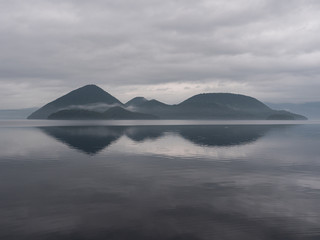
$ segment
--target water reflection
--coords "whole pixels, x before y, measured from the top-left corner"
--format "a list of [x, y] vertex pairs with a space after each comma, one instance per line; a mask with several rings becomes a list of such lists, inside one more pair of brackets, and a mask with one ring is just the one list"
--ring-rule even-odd
[[184, 138], [198, 145], [207, 146], [221, 146], [225, 147], [228, 146], [248, 144], [257, 140], [261, 137], [265, 135], [268, 131], [279, 128], [284, 128], [285, 126], [270, 125], [265, 126], [261, 125], [257, 126], [253, 126], [243, 125], [239, 126], [235, 125], [236, 126], [201, 126], [181, 127], [177, 129], [178, 133]]
[[247, 144], [257, 140], [268, 132], [275, 129], [288, 127], [281, 125], [246, 125], [220, 126], [216, 125], [214, 126], [131, 126], [127, 127], [123, 126], [111, 126], [107, 127], [101, 126], [87, 126], [81, 127], [77, 126], [67, 127], [39, 127], [43, 132], [57, 140], [64, 143], [70, 147], [81, 151], [88, 154], [95, 154], [106, 148], [115, 142], [122, 136], [126, 136], [136, 142], [142, 142], [148, 140], [156, 140], [161, 138], [167, 133], [177, 135], [185, 139], [194, 144], [202, 146], [221, 146], [225, 147], [230, 146]]
[[[197, 127], [193, 126], [139, 127], [103, 127], [65, 127], [42, 128], [50, 137], [33, 128], [16, 128], [0, 129], [0, 239], [16, 239], [49, 240], [54, 239], [107, 240], [219, 240], [223, 239], [230, 240], [311, 240], [320, 239], [320, 180], [319, 176], [320, 134], [320, 126], [302, 126], [286, 128], [285, 126], [209, 126]], [[203, 158], [195, 159], [175, 154], [181, 143], [187, 145], [191, 153], [200, 148], [204, 150]], [[162, 144], [170, 145], [174, 152], [170, 157], [158, 154], [157, 148], [162, 148]], [[148, 154], [137, 154], [132, 150], [132, 146], [149, 147]], [[72, 151], [52, 139], [57, 139], [70, 147], [79, 149], [92, 155], [80, 154], [76, 151]], [[228, 156], [227, 161], [220, 161], [221, 155], [209, 155], [211, 150]], [[91, 147], [83, 149], [83, 142], [90, 142]], [[109, 146], [108, 151], [100, 151]], [[11, 148], [12, 152], [3, 152]]]
[[121, 127], [43, 127], [39, 128], [48, 135], [59, 141], [64, 143], [69, 146], [73, 148], [78, 149], [88, 154], [95, 154], [102, 150], [110, 145], [122, 136], [124, 129]]

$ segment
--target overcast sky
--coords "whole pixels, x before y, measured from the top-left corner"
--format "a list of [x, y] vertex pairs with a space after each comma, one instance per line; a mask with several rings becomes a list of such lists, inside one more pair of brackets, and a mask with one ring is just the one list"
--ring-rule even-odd
[[320, 100], [320, 0], [147, 0], [0, 0], [0, 108], [18, 108], [40, 106], [74, 89], [90, 83], [96, 84], [124, 102], [135, 96], [143, 96], [160, 100], [167, 103], [177, 103], [195, 94], [205, 92], [230, 92], [250, 95], [263, 101], [274, 102], [300, 102]]

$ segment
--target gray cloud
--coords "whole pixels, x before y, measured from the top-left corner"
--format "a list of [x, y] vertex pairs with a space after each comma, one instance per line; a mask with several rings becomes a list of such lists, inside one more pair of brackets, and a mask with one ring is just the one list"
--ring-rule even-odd
[[236, 92], [249, 95], [268, 101], [306, 101], [319, 100], [316, 89], [320, 89], [319, 75], [320, 51], [320, 20], [318, 16], [320, 5], [316, 0], [298, 0], [282, 1], [268, 0], [252, 1], [248, 0], [212, 1], [201, 0], [197, 1], [185, 0], [166, 1], [154, 0], [126, 0], [110, 1], [94, 0], [90, 1], [74, 0], [64, 1], [58, 0], [0, 1], [0, 95], [2, 96], [0, 108], [39, 106], [73, 89], [94, 82], [124, 102], [138, 94], [172, 103], [202, 91], [225, 92]]

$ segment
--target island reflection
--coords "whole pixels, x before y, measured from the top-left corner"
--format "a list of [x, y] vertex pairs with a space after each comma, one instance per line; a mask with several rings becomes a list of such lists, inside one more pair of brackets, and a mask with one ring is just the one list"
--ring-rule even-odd
[[[319, 239], [320, 207], [319, 173], [320, 165], [319, 160], [320, 131], [319, 126], [310, 124], [297, 126], [255, 125], [196, 126], [92, 127], [65, 127], [39, 128], [3, 128], [0, 135], [1, 149], [0, 174], [3, 180], [0, 184], [0, 239], [16, 239], [49, 240], [57, 239], [128, 240], [218, 240], [222, 239], [233, 240], [245, 239], [250, 240], [309, 240]], [[75, 141], [78, 148], [90, 146], [92, 157], [75, 150]], [[46, 129], [57, 135], [53, 138], [41, 133]], [[71, 144], [67, 148], [64, 144]]]
[[282, 125], [209, 125], [211, 126], [203, 125], [199, 126], [71, 126], [39, 127], [40, 130], [49, 136], [65, 144], [71, 148], [79, 150], [87, 154], [92, 155], [96, 154], [114, 143], [123, 136], [130, 138], [133, 142], [143, 142], [149, 140], [158, 140], [164, 137], [165, 134], [172, 134], [186, 140], [195, 145], [209, 147], [224, 147], [242, 145], [253, 143], [270, 131], [276, 129], [287, 127]]

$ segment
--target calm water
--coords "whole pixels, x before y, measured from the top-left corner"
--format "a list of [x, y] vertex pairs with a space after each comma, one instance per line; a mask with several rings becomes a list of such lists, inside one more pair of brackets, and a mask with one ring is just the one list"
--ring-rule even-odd
[[315, 122], [311, 124], [293, 124], [289, 122], [166, 122], [161, 127], [159, 122], [109, 122], [1, 121], [0, 126], [0, 239], [17, 239], [126, 240], [230, 240], [260, 240], [320, 239], [320, 125]]

